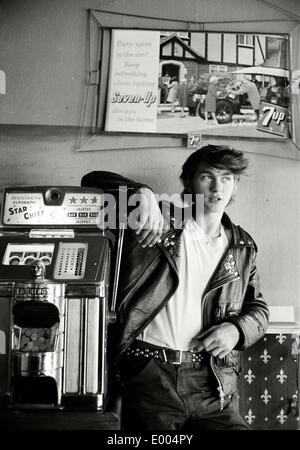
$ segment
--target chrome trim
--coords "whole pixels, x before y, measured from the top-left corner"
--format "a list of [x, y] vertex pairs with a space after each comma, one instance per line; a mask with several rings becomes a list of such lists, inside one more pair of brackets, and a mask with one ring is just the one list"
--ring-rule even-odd
[[13, 371], [14, 375], [30, 376], [37, 375], [43, 375], [50, 374], [54, 372], [63, 367], [63, 351], [58, 352], [54, 352], [32, 353], [26, 352], [12, 351], [12, 357]]
[[35, 300], [38, 301], [46, 301], [55, 305], [59, 310], [63, 309], [64, 305], [65, 297], [65, 283], [56, 283], [46, 280], [40, 280], [42, 281], [30, 282], [19, 282], [15, 283], [13, 291], [13, 296], [14, 302], [29, 301]]
[[83, 297], [82, 302], [82, 317], [84, 325], [83, 329], [82, 338], [82, 359], [83, 363], [82, 368], [82, 375], [81, 392], [85, 395], [87, 391], [86, 390], [87, 376], [86, 371], [87, 373], [87, 363], [88, 357], [87, 353], [88, 333], [88, 299]]

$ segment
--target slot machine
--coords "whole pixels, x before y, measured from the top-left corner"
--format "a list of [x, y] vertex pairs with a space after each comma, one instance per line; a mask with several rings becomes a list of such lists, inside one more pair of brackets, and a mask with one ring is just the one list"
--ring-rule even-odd
[[111, 240], [97, 225], [101, 195], [101, 190], [79, 187], [32, 187], [5, 188], [2, 205], [0, 240], [0, 408], [59, 409], [89, 409], [103, 412], [107, 399], [107, 338], [108, 324], [114, 319], [108, 308], [111, 255]]

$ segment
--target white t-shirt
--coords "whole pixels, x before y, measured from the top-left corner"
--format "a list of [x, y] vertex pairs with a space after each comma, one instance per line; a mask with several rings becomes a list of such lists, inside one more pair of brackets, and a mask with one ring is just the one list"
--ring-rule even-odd
[[179, 350], [189, 350], [191, 341], [196, 335], [200, 333], [202, 326], [202, 318], [201, 303], [204, 291], [228, 244], [228, 240], [223, 227], [221, 227], [220, 236], [211, 240], [204, 232], [194, 219], [190, 218], [186, 223], [182, 233], [180, 250], [179, 265], [179, 286], [164, 308], [157, 314], [151, 322], [139, 336], [138, 338], [150, 343], [157, 345]]

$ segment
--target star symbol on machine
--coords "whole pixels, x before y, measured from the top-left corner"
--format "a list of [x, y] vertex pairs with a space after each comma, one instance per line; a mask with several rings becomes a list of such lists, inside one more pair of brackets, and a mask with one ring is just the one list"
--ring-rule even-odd
[[73, 196], [70, 200], [70, 204], [76, 204], [77, 199]]
[[83, 197], [80, 199], [82, 205], [83, 203], [86, 204], [87, 204], [87, 198]]
[[91, 200], [92, 205], [93, 204], [96, 204], [97, 203], [97, 199], [95, 195]]

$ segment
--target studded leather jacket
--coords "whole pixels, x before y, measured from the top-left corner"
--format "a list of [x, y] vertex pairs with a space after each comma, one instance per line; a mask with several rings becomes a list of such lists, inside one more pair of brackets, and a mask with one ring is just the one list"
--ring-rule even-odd
[[[267, 327], [269, 312], [259, 288], [259, 280], [255, 263], [257, 248], [251, 236], [240, 227], [233, 224], [225, 213], [221, 219], [228, 237], [229, 245], [217, 267], [202, 297], [202, 311], [203, 331], [223, 321], [231, 322], [239, 329], [240, 339], [235, 349], [224, 358], [211, 357], [210, 362], [212, 370], [218, 382], [221, 402], [237, 390], [237, 377], [240, 370], [239, 352], [254, 343], [264, 335]], [[168, 301], [177, 289], [179, 281], [178, 274], [178, 265], [179, 251], [182, 228], [175, 217], [181, 217], [170, 208], [169, 227], [162, 235], [161, 242], [150, 248], [143, 248], [137, 241], [137, 236], [133, 230], [127, 229], [124, 238], [117, 302], [117, 322], [113, 332], [114, 342], [113, 353], [117, 360]], [[118, 196], [120, 187], [126, 187], [131, 194], [143, 185], [109, 172], [96, 172], [85, 175], [82, 180], [82, 185], [99, 188]]]

